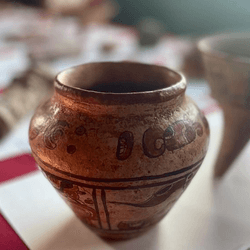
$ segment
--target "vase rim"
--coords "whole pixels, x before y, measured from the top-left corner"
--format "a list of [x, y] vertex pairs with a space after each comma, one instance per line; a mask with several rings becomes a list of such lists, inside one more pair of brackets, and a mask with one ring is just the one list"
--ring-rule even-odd
[[[77, 102], [111, 105], [129, 105], [145, 103], [158, 103], [171, 100], [179, 96], [185, 92], [186, 88], [186, 79], [182, 74], [166, 67], [155, 65], [131, 62], [96, 62], [94, 63], [82, 64], [65, 70], [61, 72], [56, 76], [54, 84], [56, 92], [65, 97], [73, 99]], [[88, 84], [88, 77], [84, 78], [85, 74], [89, 74], [90, 70], [93, 75], [95, 70], [99, 70], [101, 68], [104, 70], [113, 70], [113, 74], [116, 70], [125, 71], [125, 78], [135, 76], [137, 75], [136, 70], [142, 71], [144, 73], [151, 76], [150, 72], [162, 80], [162, 84], [166, 84], [166, 86], [162, 88], [157, 88], [152, 90], [133, 92], [108, 92], [98, 91], [71, 85], [66, 83], [68, 81], [75, 81], [75, 83], [79, 83], [79, 81]], [[112, 74], [110, 74], [111, 79], [114, 78]], [[101, 79], [98, 80], [102, 83]]]
[[[236, 44], [239, 43], [245, 42], [249, 49], [250, 33], [250, 32], [231, 32], [229, 33], [223, 33], [206, 36], [201, 39], [198, 43], [198, 49], [199, 49], [201, 53], [222, 59], [223, 60], [228, 60], [233, 61], [237, 63], [241, 63], [250, 64], [250, 54], [248, 55], [243, 55], [236, 52], [231, 51], [231, 52], [227, 51], [227, 49], [220, 48], [220, 46], [227, 46], [231, 45], [235, 47]], [[238, 48], [240, 47], [239, 45]], [[249, 52], [250, 53], [250, 49]]]

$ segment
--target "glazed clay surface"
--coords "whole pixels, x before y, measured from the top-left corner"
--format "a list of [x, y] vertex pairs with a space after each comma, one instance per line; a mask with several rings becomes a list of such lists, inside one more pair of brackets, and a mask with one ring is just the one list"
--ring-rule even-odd
[[[164, 217], [184, 191], [198, 170], [205, 156], [208, 145], [209, 129], [206, 119], [193, 102], [185, 96], [186, 83], [184, 78], [171, 70], [162, 67], [130, 63], [97, 63], [79, 66], [65, 71], [59, 74], [56, 79], [54, 96], [38, 108], [31, 122], [29, 134], [31, 148], [34, 156], [41, 169], [49, 180], [73, 210], [80, 220], [102, 237], [113, 239], [124, 239], [134, 237], [147, 230]], [[105, 87], [111, 86], [117, 93], [105, 92]], [[126, 92], [119, 93], [119, 89], [129, 87]], [[102, 93], [92, 89], [101, 89]], [[132, 92], [128, 91], [133, 88]]]

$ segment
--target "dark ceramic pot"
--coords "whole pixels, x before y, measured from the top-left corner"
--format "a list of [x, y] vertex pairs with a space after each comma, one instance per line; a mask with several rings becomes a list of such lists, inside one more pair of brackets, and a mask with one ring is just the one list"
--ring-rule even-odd
[[134, 237], [148, 230], [165, 216], [184, 191], [200, 167], [207, 151], [209, 134], [209, 127], [206, 119], [193, 102], [185, 96], [186, 82], [184, 77], [173, 71], [163, 67], [141, 64], [125, 63], [96, 63], [83, 65], [66, 70], [57, 76], [55, 82], [55, 92], [52, 98], [38, 108], [31, 122], [29, 134], [31, 148], [34, 156], [41, 169], [52, 184], [59, 192], [81, 221], [100, 236], [111, 239], [125, 239]]

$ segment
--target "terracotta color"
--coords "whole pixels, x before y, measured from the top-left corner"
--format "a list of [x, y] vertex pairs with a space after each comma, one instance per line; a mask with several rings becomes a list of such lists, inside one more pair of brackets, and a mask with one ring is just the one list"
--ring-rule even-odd
[[233, 33], [209, 37], [200, 41], [199, 48], [202, 54], [206, 70], [207, 78], [211, 88], [213, 97], [217, 99], [222, 107], [224, 114], [224, 135], [218, 159], [214, 169], [215, 178], [221, 178], [226, 172], [249, 140], [250, 132], [250, 45], [250, 33]]
[[38, 108], [31, 122], [29, 135], [31, 148], [34, 156], [41, 169], [80, 219], [91, 229], [101, 236], [111, 239], [125, 239], [134, 237], [148, 230], [165, 216], [186, 188], [198, 170], [205, 156], [208, 145], [209, 130], [207, 120], [192, 101], [185, 96], [186, 82], [183, 76], [163, 67], [124, 62], [122, 63], [97, 63], [82, 65], [65, 71], [59, 74], [55, 81], [55, 92], [53, 97]]

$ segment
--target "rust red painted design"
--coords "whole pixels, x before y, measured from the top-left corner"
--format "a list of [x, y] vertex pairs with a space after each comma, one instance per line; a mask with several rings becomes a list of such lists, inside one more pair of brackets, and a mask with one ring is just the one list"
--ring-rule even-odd
[[133, 133], [128, 131], [125, 131], [119, 136], [118, 141], [117, 150], [116, 155], [117, 159], [122, 160], [126, 160], [131, 154], [133, 149], [134, 139]]
[[[109, 206], [119, 206], [134, 207], [138, 209], [144, 209], [160, 205], [162, 203], [167, 201], [171, 195], [175, 193], [178, 189], [182, 193], [185, 189], [199, 168], [203, 160], [203, 159], [186, 168], [185, 171], [176, 171], [159, 176], [159, 178], [153, 179], [149, 176], [136, 178], [132, 181], [136, 183], [142, 178], [149, 180], [148, 184], [131, 186], [129, 184], [123, 188], [119, 185], [111, 186], [101, 185], [85, 184], [71, 179], [76, 178], [71, 175], [70, 180], [60, 177], [54, 175], [49, 172], [42, 169], [52, 184], [68, 202], [76, 214], [82, 221], [87, 223], [91, 227], [106, 231], [121, 230], [135, 230], [149, 226], [150, 224], [147, 220], [137, 221], [122, 221], [117, 224], [119, 225], [112, 225], [112, 207]], [[155, 191], [150, 197], [141, 203], [126, 202], [114, 201], [107, 197], [106, 192], [110, 192], [117, 191], [121, 192], [131, 190], [150, 190], [152, 187]], [[105, 215], [107, 226], [105, 228], [101, 218], [101, 212]], [[117, 180], [118, 184], [125, 179]], [[161, 181], [155, 182], [155, 180], [159, 180], [164, 179]], [[100, 207], [100, 203], [102, 203], [102, 207]]]
[[53, 121], [46, 129], [44, 135], [44, 141], [46, 148], [47, 148], [51, 150], [55, 149], [57, 146], [57, 142], [61, 136], [62, 137], [64, 135], [65, 131], [64, 131], [66, 127], [69, 127], [69, 123], [65, 121], [57, 120], [59, 121]]

